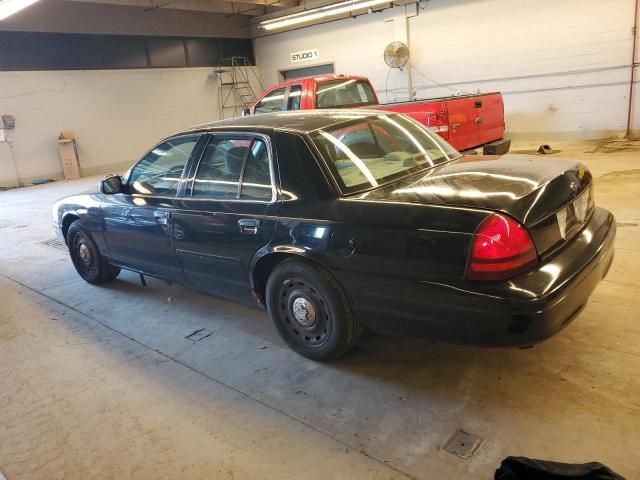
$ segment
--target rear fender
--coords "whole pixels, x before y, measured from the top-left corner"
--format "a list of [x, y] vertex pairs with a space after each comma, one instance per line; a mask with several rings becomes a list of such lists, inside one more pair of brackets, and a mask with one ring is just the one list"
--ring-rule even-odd
[[289, 258], [297, 258], [306, 260], [323, 266], [323, 267], [331, 269], [331, 265], [327, 265], [327, 259], [318, 252], [298, 245], [281, 243], [279, 244], [271, 243], [258, 250], [252, 259], [249, 266], [249, 279], [251, 291], [258, 302], [263, 305], [267, 279], [270, 273], [277, 264]]

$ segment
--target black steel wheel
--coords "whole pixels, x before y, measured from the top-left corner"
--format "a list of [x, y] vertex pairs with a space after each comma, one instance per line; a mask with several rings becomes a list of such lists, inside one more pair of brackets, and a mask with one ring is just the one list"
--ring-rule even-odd
[[86, 281], [93, 284], [99, 284], [108, 282], [116, 278], [120, 272], [120, 268], [109, 264], [100, 253], [97, 246], [89, 233], [81, 225], [80, 220], [77, 220], [71, 224], [67, 233], [67, 243], [70, 255], [75, 268], [79, 275]]
[[355, 316], [345, 293], [333, 276], [324, 268], [303, 260], [289, 259], [277, 265], [267, 281], [267, 306], [271, 317], [281, 336], [292, 349], [301, 355], [316, 360], [331, 360], [339, 358], [354, 346], [364, 329]]

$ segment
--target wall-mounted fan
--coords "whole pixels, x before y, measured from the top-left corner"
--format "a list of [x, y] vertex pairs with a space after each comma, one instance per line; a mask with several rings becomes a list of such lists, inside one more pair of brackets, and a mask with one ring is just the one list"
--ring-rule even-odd
[[402, 42], [394, 41], [387, 45], [384, 51], [384, 60], [387, 65], [392, 68], [397, 68], [402, 70], [404, 66], [406, 66], [409, 60], [409, 49], [407, 45]]

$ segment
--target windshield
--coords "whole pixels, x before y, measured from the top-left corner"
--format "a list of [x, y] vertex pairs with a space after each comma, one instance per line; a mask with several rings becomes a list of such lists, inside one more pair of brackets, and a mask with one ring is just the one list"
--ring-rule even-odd
[[403, 116], [382, 114], [345, 122], [315, 131], [310, 135], [342, 186], [344, 193], [352, 193], [369, 188], [378, 186], [393, 180], [427, 169], [455, 158], [459, 158], [461, 154], [438, 136], [425, 127]]
[[318, 84], [316, 96], [316, 108], [330, 108], [353, 107], [377, 104], [377, 99], [368, 81], [352, 79], [344, 79], [323, 82]]

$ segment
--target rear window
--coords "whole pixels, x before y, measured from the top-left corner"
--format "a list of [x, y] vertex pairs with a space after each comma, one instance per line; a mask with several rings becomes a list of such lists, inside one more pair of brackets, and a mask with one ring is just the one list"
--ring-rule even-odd
[[316, 108], [354, 107], [366, 105], [373, 105], [377, 104], [377, 99], [368, 81], [352, 79], [344, 79], [323, 82], [318, 84], [316, 95]]
[[420, 124], [400, 115], [392, 115], [380, 114], [341, 123], [317, 130], [310, 135], [336, 177], [345, 193], [353, 193], [383, 184], [435, 166], [461, 156], [456, 150], [438, 136]]

